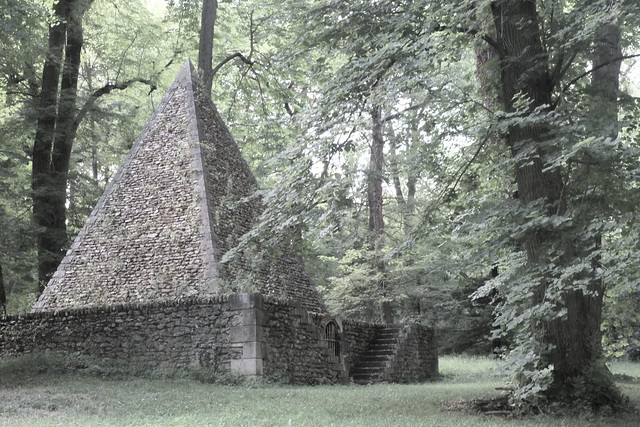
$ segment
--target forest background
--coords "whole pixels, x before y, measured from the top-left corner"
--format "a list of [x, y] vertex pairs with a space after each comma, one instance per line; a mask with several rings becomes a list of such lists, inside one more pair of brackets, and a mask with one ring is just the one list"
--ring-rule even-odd
[[[240, 245], [251, 245], [259, 256], [270, 256], [283, 238], [297, 246], [317, 287], [332, 313], [369, 321], [417, 321], [438, 327], [442, 351], [506, 355], [505, 372], [517, 386], [516, 397], [522, 402], [578, 394], [595, 406], [621, 401], [600, 362], [604, 356], [640, 358], [639, 212], [639, 77], [637, 61], [640, 6], [638, 0], [530, 1], [302, 1], [206, 0], [215, 13], [212, 96], [258, 179], [266, 211]], [[0, 269], [9, 314], [28, 311], [115, 172], [184, 60], [198, 57], [202, 1], [80, 0], [42, 1], [0, 0], [0, 222]], [[242, 290], [254, 289], [249, 280]]]

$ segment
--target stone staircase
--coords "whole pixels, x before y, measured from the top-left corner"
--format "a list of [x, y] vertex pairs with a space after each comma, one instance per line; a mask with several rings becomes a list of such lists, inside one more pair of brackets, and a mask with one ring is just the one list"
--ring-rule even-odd
[[398, 340], [401, 330], [401, 326], [391, 325], [387, 325], [379, 329], [363, 355], [349, 374], [355, 384], [367, 384], [385, 381], [385, 374], [395, 357], [398, 347]]

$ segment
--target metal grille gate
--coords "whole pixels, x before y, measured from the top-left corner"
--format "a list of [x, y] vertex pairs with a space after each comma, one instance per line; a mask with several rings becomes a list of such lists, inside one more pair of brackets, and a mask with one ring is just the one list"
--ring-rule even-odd
[[326, 326], [325, 331], [325, 337], [327, 341], [328, 347], [331, 351], [334, 356], [340, 356], [341, 349], [340, 346], [340, 337], [339, 328], [338, 324], [334, 321], [330, 321]]

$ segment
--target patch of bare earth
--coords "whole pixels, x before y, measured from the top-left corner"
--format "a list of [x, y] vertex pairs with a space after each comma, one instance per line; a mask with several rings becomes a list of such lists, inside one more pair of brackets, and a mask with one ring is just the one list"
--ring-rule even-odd
[[509, 395], [504, 395], [498, 397], [483, 399], [463, 400], [465, 399], [455, 399], [442, 402], [441, 409], [445, 411], [462, 412], [470, 414], [478, 414], [508, 417], [513, 416], [513, 409], [509, 404]]

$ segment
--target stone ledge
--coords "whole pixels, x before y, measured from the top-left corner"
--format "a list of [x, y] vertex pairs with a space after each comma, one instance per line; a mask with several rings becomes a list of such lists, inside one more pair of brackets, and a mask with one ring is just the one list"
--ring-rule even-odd
[[229, 296], [230, 310], [239, 310], [253, 308], [263, 308], [263, 298], [262, 294], [258, 293], [243, 293], [239, 294], [233, 294]]

